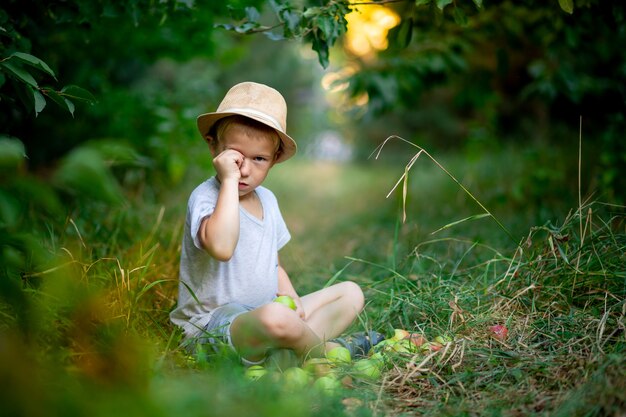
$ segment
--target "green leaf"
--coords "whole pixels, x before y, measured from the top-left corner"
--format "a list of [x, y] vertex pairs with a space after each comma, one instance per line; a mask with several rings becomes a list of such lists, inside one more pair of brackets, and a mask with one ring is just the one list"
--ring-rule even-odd
[[38, 58], [32, 55], [20, 52], [14, 52], [9, 58], [15, 58], [25, 63], [41, 70], [47, 73], [56, 79], [55, 73], [45, 62]]
[[318, 15], [320, 12], [320, 8], [318, 7], [311, 7], [309, 8], [304, 10], [303, 15], [305, 18], [309, 19], [316, 15]]
[[412, 38], [413, 26], [413, 21], [412, 17], [407, 19], [402, 19], [401, 23], [397, 26], [391, 29], [388, 36], [390, 43], [394, 46], [398, 48], [405, 48], [409, 45]]
[[19, 201], [11, 194], [0, 189], [0, 226], [6, 234], [6, 227], [15, 228], [19, 225], [20, 214], [24, 212], [23, 208]]
[[273, 32], [269, 31], [271, 32], [263, 32], [264, 36], [273, 41], [279, 41], [287, 39], [288, 38], [284, 35], [280, 33]]
[[319, 17], [316, 21], [317, 25], [323, 34], [324, 35], [324, 39], [330, 43], [332, 43], [333, 36], [332, 35], [333, 27], [332, 23], [329, 18], [323, 17]]
[[25, 202], [25, 206], [36, 207], [37, 211], [41, 213], [46, 213], [56, 217], [64, 217], [65, 209], [53, 187], [45, 179], [41, 179], [30, 176], [20, 176], [14, 179], [13, 188], [14, 195], [18, 195], [20, 200]]
[[56, 91], [52, 88], [45, 88], [41, 90], [41, 91], [58, 105], [65, 110], [69, 112], [70, 111], [64, 98]]
[[[107, 138], [107, 139], [94, 140], [90, 141], [83, 146], [87, 149], [92, 149], [98, 152], [106, 162], [107, 166], [127, 166], [146, 167], [151, 165], [152, 161], [148, 158], [138, 153], [134, 147], [120, 140]], [[171, 156], [177, 156], [180, 158], [175, 152]]]
[[6, 68], [7, 72], [11, 74], [19, 80], [37, 89], [38, 85], [36, 81], [30, 73], [18, 65], [15, 65], [9, 61], [5, 61], [0, 63], [0, 67]]
[[260, 27], [260, 25], [256, 22], [246, 22], [238, 26], [234, 27], [234, 29], [237, 33], [246, 34], [252, 32]]
[[437, 7], [441, 10], [443, 10], [445, 7], [453, 2], [453, 0], [436, 0]]
[[14, 84], [15, 94], [19, 100], [28, 111], [34, 111], [34, 104], [33, 87], [28, 84], [22, 83], [15, 80], [12, 80]]
[[107, 165], [100, 152], [96, 150], [84, 147], [80, 147], [73, 150], [61, 163], [58, 169], [53, 176], [53, 182], [58, 186], [66, 190], [79, 197], [112, 203], [119, 203], [123, 201], [123, 196], [119, 185]]
[[323, 68], [327, 68], [329, 64], [329, 47], [328, 43], [324, 40], [317, 36], [313, 35], [310, 39], [312, 47], [312, 49], [316, 52], [318, 56], [318, 60], [320, 64]]
[[39, 116], [37, 115], [44, 109], [46, 105], [46, 101], [44, 96], [38, 91], [40, 90], [33, 90], [35, 116]]
[[65, 102], [67, 106], [68, 110], [71, 114], [73, 116], [74, 116], [75, 106], [73, 102], [67, 99], [64, 99]]
[[79, 87], [75, 85], [69, 85], [62, 88], [60, 93], [64, 96], [69, 97], [69, 98], [86, 102], [90, 104], [94, 104], [97, 100], [89, 91], [83, 88]]
[[474, 3], [478, 9], [482, 9], [483, 5], [483, 0], [473, 0], [474, 2]]
[[466, 26], [468, 22], [468, 20], [467, 16], [463, 10], [459, 7], [455, 7], [454, 9], [453, 16], [456, 23], [461, 26]]
[[0, 169], [5, 170], [15, 170], [22, 166], [26, 157], [25, 147], [19, 139], [9, 136], [0, 136]]
[[245, 8], [245, 13], [248, 20], [252, 22], [258, 22], [260, 15], [259, 11], [254, 7], [250, 6]]
[[287, 11], [286, 11], [282, 14], [282, 18], [283, 18], [287, 28], [292, 32], [296, 30], [300, 23], [300, 16], [298, 13]]
[[574, 7], [573, 0], [558, 0], [561, 9], [567, 13], [572, 14], [574, 9]]

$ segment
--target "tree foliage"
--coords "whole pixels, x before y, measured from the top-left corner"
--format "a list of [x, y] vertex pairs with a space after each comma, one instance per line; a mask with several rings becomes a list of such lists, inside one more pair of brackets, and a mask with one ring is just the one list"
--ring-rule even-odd
[[[366, 108], [360, 113], [372, 120], [394, 113], [411, 129], [435, 132], [432, 143], [498, 142], [505, 139], [524, 141], [546, 140], [560, 142], [559, 137], [566, 137], [570, 142], [581, 133], [587, 142], [598, 143], [602, 169], [595, 173], [594, 181], [612, 198], [623, 199], [626, 185], [618, 173], [626, 164], [626, 150], [621, 132], [626, 128], [626, 57], [621, 46], [626, 42], [625, 10], [618, 3], [595, 0], [566, 0], [513, 2], [504, 0], [438, 0], [349, 2], [345, 0], [326, 2], [296, 9], [291, 2], [273, 3], [275, 21], [268, 23], [259, 23], [268, 17], [256, 12], [250, 13], [236, 25], [226, 27], [248, 34], [264, 32], [272, 38], [296, 38], [310, 44], [324, 67], [330, 66], [327, 52], [345, 30], [345, 14], [356, 10], [365, 14], [369, 5], [386, 5], [400, 16], [402, 22], [389, 33], [390, 47], [372, 60], [356, 56], [347, 58], [353, 68], [359, 68], [337, 82], [348, 83], [349, 94], [355, 99], [367, 98]], [[439, 123], [424, 110], [434, 106], [444, 106], [450, 114]], [[305, 36], [318, 28], [334, 28], [338, 25], [342, 28], [322, 31], [330, 36], [311, 38]], [[584, 131], [578, 132], [581, 117]], [[281, 37], [274, 35], [282, 27]], [[428, 133], [420, 136], [428, 141]]]
[[[27, 277], [32, 272], [53, 268], [62, 257], [56, 245], [62, 239], [87, 233], [104, 243], [117, 239], [115, 211], [123, 210], [127, 193], [142, 186], [149, 171], [180, 178], [181, 164], [175, 153], [158, 143], [150, 143], [146, 138], [153, 136], [162, 123], [157, 112], [163, 104], [163, 90], [158, 104], [132, 93], [132, 88], [153, 66], [157, 58], [170, 56], [184, 61], [198, 56], [214, 59], [220, 46], [213, 36], [213, 19], [218, 16], [230, 17], [228, 9], [221, 2], [77, 0], [40, 2], [36, 1], [8, 0], [0, 6], [0, 299], [4, 299], [3, 313], [16, 318], [26, 332], [30, 326], [28, 307], [22, 289], [38, 283], [37, 278]], [[131, 224], [142, 220], [127, 216]]]

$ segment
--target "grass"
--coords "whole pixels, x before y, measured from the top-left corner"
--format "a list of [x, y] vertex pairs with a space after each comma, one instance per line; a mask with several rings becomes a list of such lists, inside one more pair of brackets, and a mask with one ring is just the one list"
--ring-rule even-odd
[[[301, 293], [314, 290], [334, 279], [357, 281], [366, 291], [367, 307], [355, 329], [370, 327], [391, 335], [394, 328], [404, 328], [430, 338], [448, 334], [455, 342], [431, 354], [404, 353], [391, 357], [380, 381], [358, 381], [335, 397], [311, 391], [288, 392], [279, 382], [251, 383], [243, 377], [243, 369], [228, 357], [191, 356], [179, 348], [180, 336], [166, 318], [175, 301], [180, 233], [187, 195], [204, 174], [191, 174], [184, 186], [168, 191], [165, 206], [141, 205], [141, 195], [131, 204], [133, 213], [110, 213], [111, 239], [97, 239], [80, 221], [68, 224], [69, 233], [52, 246], [56, 263], [26, 278], [27, 316], [23, 331], [17, 328], [16, 308], [0, 307], [0, 375], [11, 384], [1, 391], [2, 415], [108, 415], [121, 412], [127, 416], [314, 415], [384, 416], [418, 415], [591, 416], [620, 416], [626, 409], [626, 225], [625, 208], [594, 202], [578, 204], [576, 192], [529, 201], [515, 196], [516, 188], [535, 184], [533, 195], [551, 187], [527, 172], [517, 149], [483, 155], [479, 162], [452, 156], [438, 161], [473, 194], [469, 196], [437, 166], [421, 159], [407, 171], [406, 192], [384, 198], [405, 171], [382, 160], [352, 165], [294, 161], [274, 169], [266, 184], [276, 192], [293, 237], [280, 258]], [[490, 326], [505, 325], [509, 334], [503, 341], [494, 337]], [[475, 201], [480, 201], [501, 224], [492, 221]]]

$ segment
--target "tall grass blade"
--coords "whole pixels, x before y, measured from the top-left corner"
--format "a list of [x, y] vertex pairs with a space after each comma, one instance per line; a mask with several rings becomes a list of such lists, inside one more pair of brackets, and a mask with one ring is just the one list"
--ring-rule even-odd
[[431, 235], [435, 234], [441, 231], [457, 225], [467, 221], [480, 219], [485, 217], [489, 217], [490, 215], [486, 213], [482, 213], [484, 214], [479, 214], [470, 216], [460, 220], [447, 224], [436, 230], [432, 232], [431, 231]]
[[397, 135], [393, 135], [384, 140], [382, 144], [378, 146], [372, 154], [376, 153], [376, 160], [379, 156], [387, 142], [393, 139], [398, 139], [418, 149], [418, 153], [414, 156], [406, 166], [404, 174], [388, 195], [397, 187], [402, 180], [406, 181], [408, 173], [412, 166], [419, 156], [423, 153], [429, 158], [445, 173], [477, 204], [484, 210], [487, 215], [491, 217], [506, 234], [517, 247], [519, 245], [517, 241], [510, 232], [486, 207], [459, 181], [442, 165], [423, 148]]

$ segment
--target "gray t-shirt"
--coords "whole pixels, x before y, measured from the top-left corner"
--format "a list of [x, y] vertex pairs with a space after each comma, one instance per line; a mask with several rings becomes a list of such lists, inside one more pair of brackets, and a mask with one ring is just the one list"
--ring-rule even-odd
[[263, 207], [263, 220], [256, 218], [240, 206], [240, 233], [238, 242], [232, 258], [226, 262], [217, 261], [203, 250], [197, 235], [203, 219], [213, 213], [217, 200], [220, 184], [214, 176], [197, 187], [192, 193], [188, 202], [180, 265], [180, 282], [177, 308], [171, 312], [170, 317], [173, 323], [183, 328], [187, 337], [196, 337], [210, 319], [212, 311], [219, 306], [232, 302], [257, 307], [269, 302], [276, 296], [278, 280], [278, 252], [290, 239], [290, 235], [279, 209], [277, 201], [273, 193], [264, 187], [257, 187], [255, 191]]

